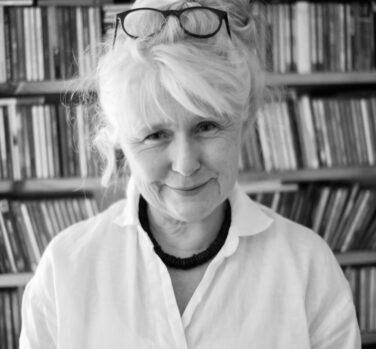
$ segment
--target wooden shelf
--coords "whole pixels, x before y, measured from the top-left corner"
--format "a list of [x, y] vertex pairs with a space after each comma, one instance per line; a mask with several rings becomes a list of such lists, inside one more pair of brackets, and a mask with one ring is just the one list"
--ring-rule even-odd
[[34, 273], [19, 273], [15, 274], [0, 274], [0, 288], [15, 287], [17, 287], [26, 285], [28, 281], [32, 278], [33, 274]]
[[341, 266], [356, 266], [368, 264], [376, 264], [376, 251], [350, 251], [352, 252], [340, 253], [336, 253], [335, 255], [338, 261]]
[[268, 181], [293, 182], [332, 181], [334, 180], [349, 181], [359, 180], [364, 181], [376, 180], [376, 167], [350, 167], [348, 168], [332, 168], [310, 169], [305, 169], [290, 171], [284, 171], [267, 173], [263, 172], [244, 172], [240, 173], [239, 178], [240, 183], [244, 184], [256, 181]]
[[21, 194], [34, 193], [69, 193], [69, 192], [73, 193], [90, 191], [94, 191], [100, 188], [100, 178], [62, 178], [60, 179], [33, 179], [21, 181], [0, 180], [0, 194], [16, 194], [23, 193]]
[[[376, 85], [376, 72], [329, 73], [322, 73], [300, 74], [293, 73], [283, 74], [270, 73], [267, 77], [267, 84], [271, 86], [314, 86], [337, 85], [341, 86], [348, 85], [348, 86], [356, 84], [361, 85]], [[6, 95], [57, 94], [75, 90], [77, 85], [73, 80], [56, 80], [54, 81], [12, 82], [0, 84], [0, 94]], [[77, 3], [73, 0], [61, 0], [62, 3], [69, 3], [67, 2]], [[93, 0], [86, 0], [89, 2]]]
[[1, 0], [0, 5], [3, 6], [29, 6], [33, 5], [33, 0]]
[[75, 91], [77, 85], [74, 80], [51, 80], [49, 81], [36, 81], [12, 82], [0, 84], [0, 94], [7, 96], [33, 95], [57, 94], [64, 93], [68, 91]]
[[[100, 6], [104, 4], [112, 3], [112, 0], [37, 0], [36, 2], [38, 6]], [[33, 0], [1, 0], [0, 3], [1, 6], [33, 6]]]
[[107, 3], [112, 3], [112, 0], [37, 0], [37, 5], [40, 6], [100, 6]]
[[272, 73], [267, 76], [267, 81], [268, 85], [273, 86], [312, 86], [335, 85], [368, 85], [376, 83], [376, 72], [372, 71], [373, 72], [355, 72], [341, 73], [325, 72], [305, 74], [290, 73], [284, 74], [278, 74]]

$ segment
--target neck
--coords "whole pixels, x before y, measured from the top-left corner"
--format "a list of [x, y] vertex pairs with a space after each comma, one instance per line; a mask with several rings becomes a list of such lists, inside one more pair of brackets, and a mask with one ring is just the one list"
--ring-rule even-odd
[[148, 209], [147, 213], [152, 234], [163, 250], [165, 252], [180, 258], [185, 258], [205, 250], [216, 238], [223, 221], [225, 207], [225, 203], [221, 203], [208, 217], [200, 221], [192, 222], [182, 222], [166, 216], [156, 209], [148, 205]]

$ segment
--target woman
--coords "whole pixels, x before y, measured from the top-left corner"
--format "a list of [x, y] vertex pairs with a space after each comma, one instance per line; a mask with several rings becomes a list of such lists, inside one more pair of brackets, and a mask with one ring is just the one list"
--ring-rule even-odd
[[98, 95], [104, 118], [99, 124], [96, 141], [107, 161], [103, 179], [107, 183], [114, 167], [114, 149], [120, 147], [124, 153], [131, 176], [127, 190], [127, 201], [120, 201], [98, 216], [70, 227], [53, 240], [45, 252], [34, 277], [27, 286], [23, 302], [23, 326], [20, 340], [22, 349], [145, 348], [274, 348], [304, 348], [349, 349], [360, 348], [360, 338], [349, 286], [328, 246], [316, 234], [251, 201], [236, 183], [243, 128], [253, 118], [265, 91], [258, 47], [258, 36], [248, 0], [199, 0], [195, 2], [160, 0], [136, 1], [132, 10], [118, 15], [113, 44], [102, 58], [98, 68]]

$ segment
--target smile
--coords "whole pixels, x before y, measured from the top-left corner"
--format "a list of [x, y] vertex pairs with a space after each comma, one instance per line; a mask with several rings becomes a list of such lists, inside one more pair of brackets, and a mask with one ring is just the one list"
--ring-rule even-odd
[[181, 195], [193, 195], [198, 193], [205, 187], [208, 182], [205, 182], [205, 183], [193, 186], [187, 187], [171, 187], [169, 188], [173, 190]]

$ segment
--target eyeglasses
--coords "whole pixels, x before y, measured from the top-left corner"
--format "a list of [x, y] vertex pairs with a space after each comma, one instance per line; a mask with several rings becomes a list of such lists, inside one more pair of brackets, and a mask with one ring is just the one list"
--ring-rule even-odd
[[130, 37], [134, 39], [143, 38], [148, 38], [153, 36], [161, 31], [165, 25], [169, 16], [177, 16], [181, 27], [186, 34], [198, 38], [208, 38], [215, 35], [220, 29], [224, 19], [227, 31], [229, 36], [231, 36], [227, 13], [218, 9], [207, 7], [190, 7], [179, 10], [161, 10], [153, 8], [137, 8], [120, 13], [116, 15], [116, 22], [114, 34], [113, 47], [115, 43], [119, 24], [120, 24], [124, 32]]

